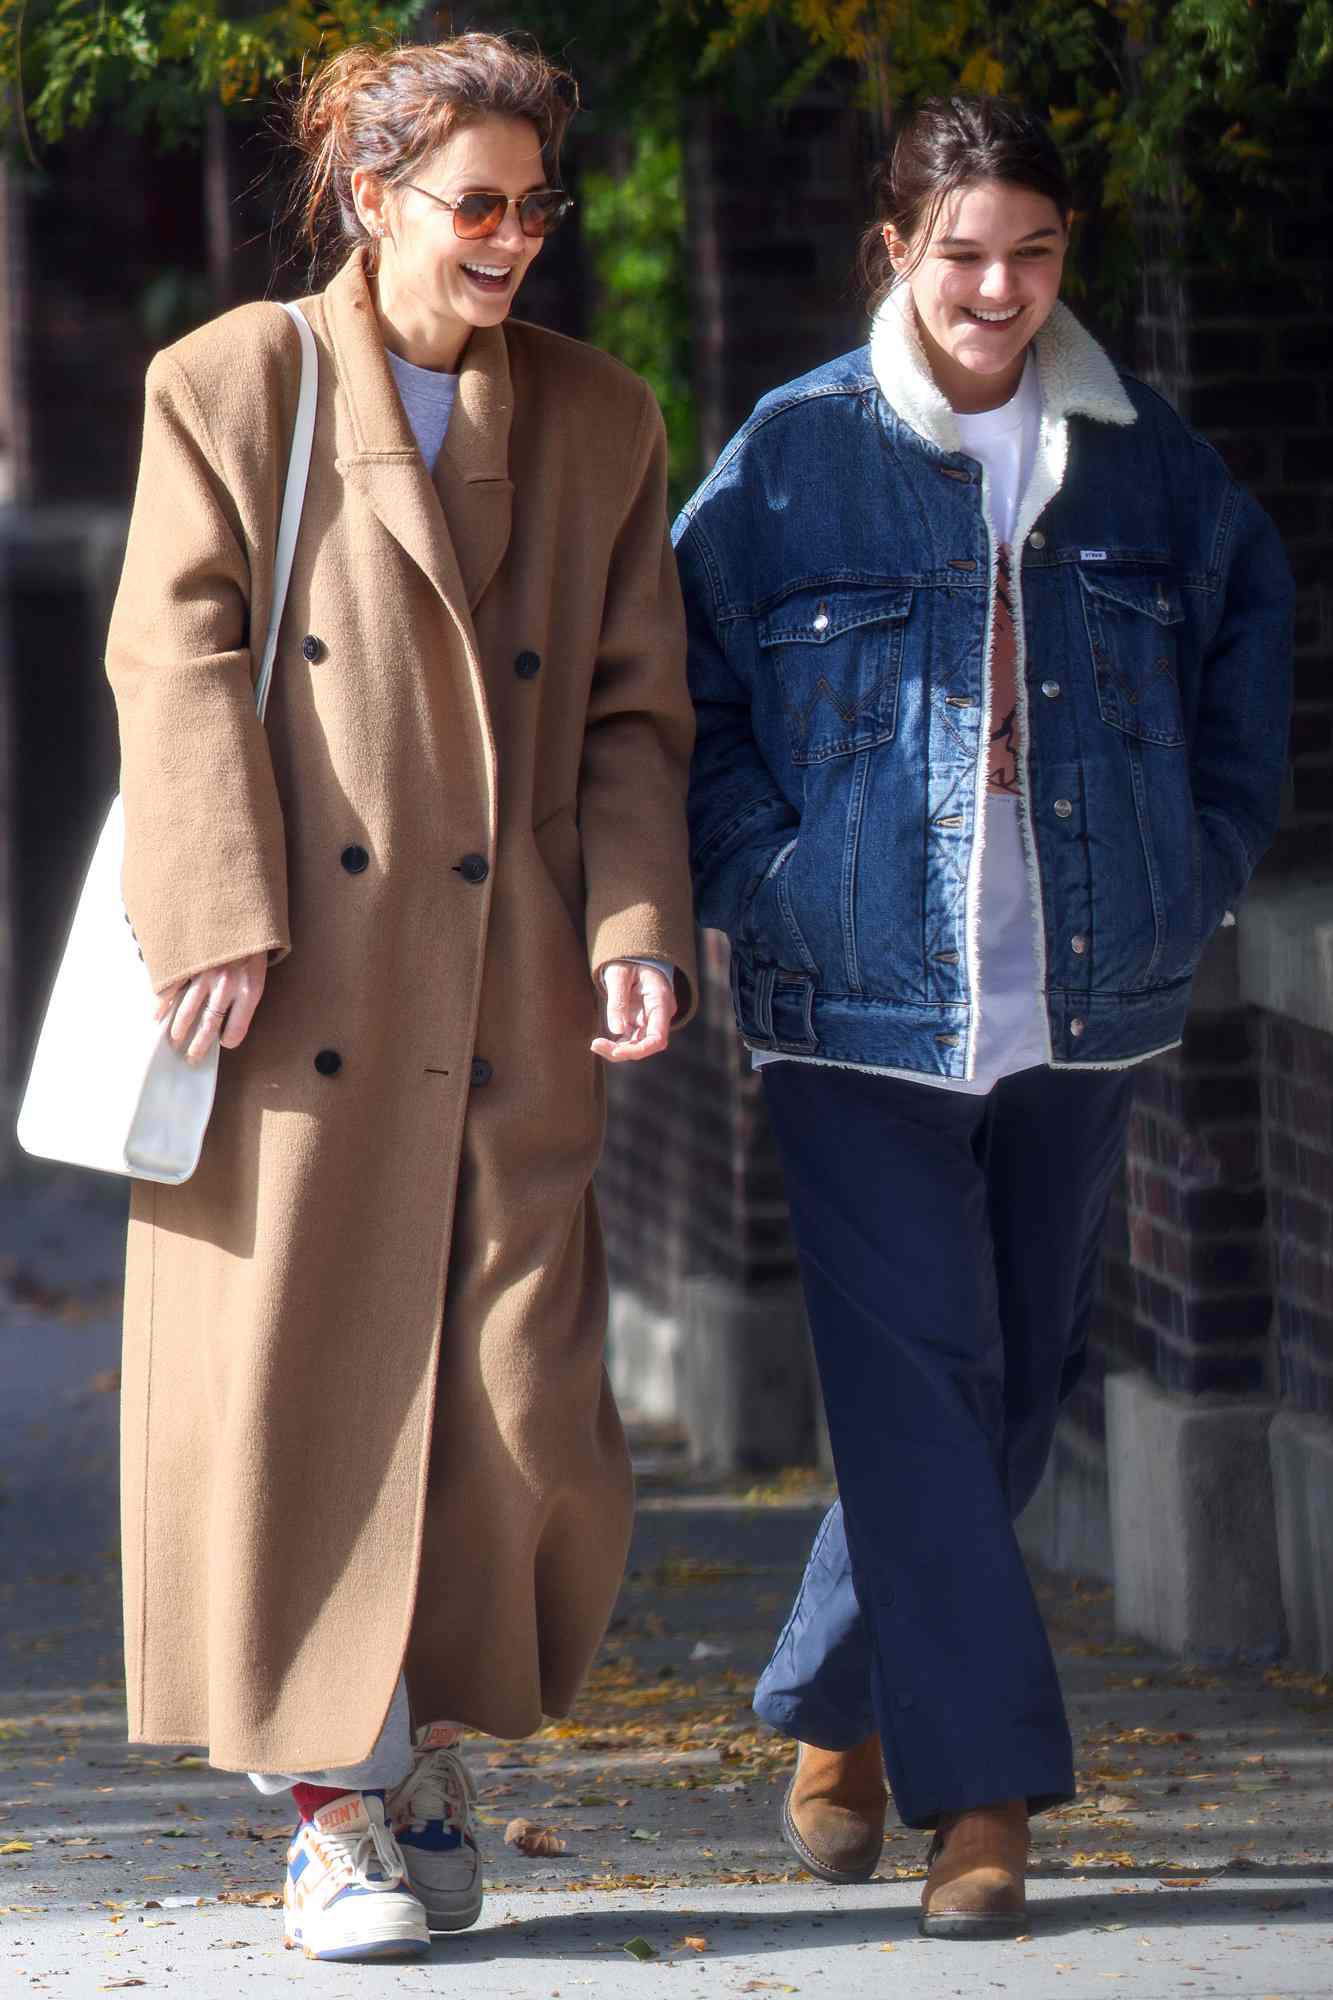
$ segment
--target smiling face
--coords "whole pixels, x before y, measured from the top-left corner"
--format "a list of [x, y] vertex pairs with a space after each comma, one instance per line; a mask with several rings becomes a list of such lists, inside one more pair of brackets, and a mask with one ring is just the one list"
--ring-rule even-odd
[[944, 200], [925, 245], [904, 240], [890, 223], [883, 234], [893, 265], [909, 286], [922, 342], [938, 386], [956, 410], [973, 412], [1000, 406], [1017, 390], [1027, 347], [1051, 311], [1059, 291], [1067, 240], [1066, 222], [1051, 197], [1009, 184], [980, 183]]
[[377, 302], [386, 342], [405, 359], [425, 367], [454, 371], [473, 329], [498, 325], [507, 317], [525, 273], [541, 249], [543, 238], [523, 235], [513, 199], [496, 234], [471, 241], [457, 235], [452, 211], [439, 204], [475, 191], [497, 191], [515, 198], [548, 186], [537, 130], [528, 120], [491, 114], [462, 128], [409, 171], [410, 186], [385, 187], [375, 175], [359, 168], [352, 176], [352, 192], [361, 222], [378, 242]]

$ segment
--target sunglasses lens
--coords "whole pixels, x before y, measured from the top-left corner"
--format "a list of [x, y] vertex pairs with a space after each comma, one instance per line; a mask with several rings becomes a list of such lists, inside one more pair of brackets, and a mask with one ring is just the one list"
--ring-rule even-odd
[[507, 204], [504, 196], [485, 192], [467, 193], [460, 198], [453, 210], [456, 233], [462, 238], [474, 240], [494, 234], [501, 225]]
[[525, 196], [519, 204], [520, 223], [524, 234], [534, 237], [549, 235], [561, 222], [572, 206], [572, 200], [560, 190], [543, 190]]

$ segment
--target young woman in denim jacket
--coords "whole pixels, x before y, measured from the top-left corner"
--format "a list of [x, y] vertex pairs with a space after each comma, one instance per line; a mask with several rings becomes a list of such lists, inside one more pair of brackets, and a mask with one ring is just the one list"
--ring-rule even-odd
[[800, 1745], [783, 1830], [806, 1867], [835, 1883], [867, 1879], [881, 1854], [887, 1778], [904, 1823], [934, 1830], [921, 1922], [927, 1936], [998, 1936], [1023, 1927], [1028, 1815], [1074, 1796], [1071, 1742], [1053, 1661], [1011, 1524], [1038, 1486], [1059, 1406], [1079, 1374], [1104, 1208], [1122, 1158], [1134, 1065], [1179, 1043], [1198, 957], [1265, 850], [1277, 816], [1289, 697], [1290, 577], [1272, 524], [1155, 392], [1119, 372], [1058, 298], [1070, 210], [1069, 185], [1045, 127], [999, 100], [958, 98], [924, 104], [897, 137], [870, 241], [885, 260], [869, 345], [767, 395], [680, 516], [674, 533], [686, 598], [698, 729], [690, 817], [700, 920], [730, 936], [736, 1016], [762, 1074], [785, 1171], [842, 1497], [820, 1529], [799, 1596], [755, 1698], [759, 1713]]

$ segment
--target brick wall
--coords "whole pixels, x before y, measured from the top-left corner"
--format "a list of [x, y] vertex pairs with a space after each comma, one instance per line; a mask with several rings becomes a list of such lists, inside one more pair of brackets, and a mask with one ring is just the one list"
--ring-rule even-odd
[[[1278, 1394], [1325, 1410], [1333, 1362], [1333, 1310], [1320, 1306], [1310, 1239], [1330, 1227], [1333, 1169], [1317, 1190], [1275, 1172], [1299, 1143], [1304, 1171], [1319, 1172], [1289, 1124], [1297, 1104], [1309, 1118], [1322, 1037], [1243, 1006], [1234, 980], [1234, 942], [1223, 932], [1182, 1049], [1146, 1067], [1139, 1075], [1125, 1181], [1108, 1226], [1091, 1370], [1069, 1413], [1086, 1442], [1101, 1440], [1101, 1378], [1109, 1366], [1140, 1365], [1164, 1390]], [[1223, 454], [1235, 476], [1255, 492], [1282, 532], [1297, 584], [1295, 705], [1291, 773], [1279, 836], [1262, 870], [1265, 880], [1327, 867], [1333, 856], [1333, 411], [1327, 377], [1332, 183], [1314, 132], [1293, 135], [1294, 196], [1255, 219], [1253, 264], [1237, 273], [1181, 262], [1179, 222], [1168, 216], [1148, 226], [1136, 365]], [[1288, 1297], [1291, 1272], [1301, 1272], [1305, 1290]]]
[[1096, 1328], [1100, 1367], [1072, 1413], [1085, 1427], [1098, 1428], [1096, 1377], [1109, 1364], [1142, 1366], [1164, 1390], [1262, 1395], [1269, 1386], [1269, 1342], [1273, 1296], [1259, 1121], [1260, 1096], [1253, 1023], [1240, 1008], [1225, 1013], [1196, 1015], [1188, 1024], [1182, 1048], [1144, 1067], [1138, 1076], [1125, 1178], [1108, 1223]]
[[730, 998], [728, 946], [719, 932], [701, 933], [700, 1014], [664, 1058], [608, 1071], [609, 1132], [597, 1189], [607, 1237], [613, 1282], [632, 1288], [649, 1311], [670, 1315], [686, 1279], [718, 1277], [743, 1288], [789, 1278], [796, 1268], [781, 1174], [756, 1075], [736, 1031]]
[[762, 394], [864, 341], [865, 321], [853, 268], [864, 217], [870, 163], [863, 126], [848, 90], [826, 85], [776, 121], [771, 116], [744, 119], [706, 102], [694, 109], [686, 140], [686, 178], [695, 354], [695, 388], [702, 462], [707, 468]]

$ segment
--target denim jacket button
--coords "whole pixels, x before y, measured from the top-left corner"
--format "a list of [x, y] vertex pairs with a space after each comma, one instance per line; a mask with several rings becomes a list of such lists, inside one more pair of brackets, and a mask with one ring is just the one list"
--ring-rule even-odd
[[1075, 1017], [1070, 1020], [1069, 1027], [1070, 1036], [1076, 1039], [1081, 1037], [1085, 1033], [1086, 1022], [1080, 1017]]
[[1045, 697], [1052, 699], [1058, 698], [1062, 692], [1060, 682], [1056, 680], [1046, 680], [1041, 683], [1041, 691]]
[[830, 622], [828, 614], [822, 611], [813, 619], [813, 630], [820, 632], [827, 630]]
[[1072, 816], [1073, 808], [1071, 801], [1065, 798], [1059, 798], [1054, 801], [1053, 810], [1056, 816], [1063, 819], [1067, 819]]
[[1070, 948], [1075, 955], [1081, 956], [1085, 954], [1087, 949], [1087, 938], [1081, 934], [1074, 934], [1070, 940]]
[[1028, 538], [1029, 546], [1033, 549], [1039, 551], [1046, 547], [1046, 539], [1043, 532], [1039, 530], [1033, 530]]

